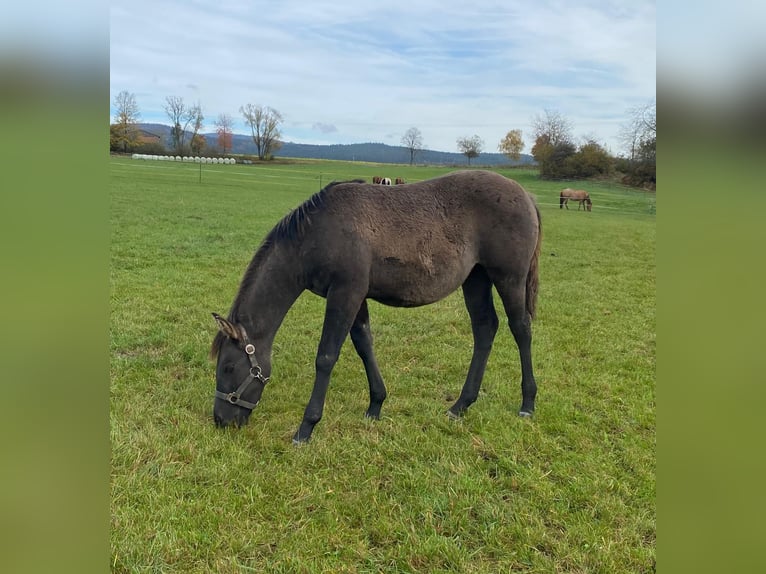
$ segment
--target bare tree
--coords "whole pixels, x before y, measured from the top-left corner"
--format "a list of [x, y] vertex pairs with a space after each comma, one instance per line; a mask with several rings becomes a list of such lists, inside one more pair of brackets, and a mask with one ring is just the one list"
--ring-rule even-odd
[[629, 110], [629, 121], [621, 127], [620, 138], [623, 144], [623, 148], [628, 154], [628, 163], [622, 167], [627, 172], [622, 182], [630, 185], [647, 187], [656, 189], [656, 100]]
[[543, 115], [536, 115], [532, 121], [532, 126], [534, 134], [534, 138], [536, 142], [542, 137], [546, 140], [548, 144], [554, 147], [564, 144], [571, 144], [573, 143], [571, 122], [558, 111], [546, 109]]
[[233, 126], [233, 118], [229, 115], [224, 113], [219, 115], [215, 123], [217, 136], [218, 136], [217, 141], [219, 147], [224, 155], [229, 151], [231, 151], [232, 146]]
[[534, 134], [534, 144], [531, 151], [540, 169], [540, 176], [545, 179], [559, 179], [570, 175], [566, 160], [574, 154], [577, 149], [573, 141], [571, 122], [558, 111], [546, 109], [542, 115], [538, 114], [531, 121]]
[[628, 158], [632, 161], [637, 159], [642, 149], [650, 146], [652, 141], [656, 141], [656, 100], [628, 110], [629, 120], [624, 124], [620, 128], [619, 138], [623, 145], [623, 149], [628, 153]]
[[471, 159], [479, 156], [483, 150], [484, 142], [477, 134], [471, 137], [463, 137], [457, 139], [457, 145], [460, 152], [468, 158], [468, 163], [470, 166]]
[[413, 165], [415, 154], [422, 149], [423, 145], [422, 135], [419, 129], [415, 127], [411, 127], [406, 131], [401, 140], [402, 145], [410, 151], [410, 165]]
[[[185, 104], [183, 98], [176, 96], [168, 96], [163, 107], [170, 120], [172, 125], [171, 132], [174, 150], [179, 154], [183, 154], [185, 147], [185, 141], [187, 128], [194, 120], [196, 115], [191, 112], [197, 107], [187, 109]], [[201, 108], [199, 112], [201, 116]]]
[[135, 95], [123, 89], [115, 98], [114, 103], [115, 110], [114, 123], [115, 127], [112, 131], [115, 136], [115, 146], [125, 152], [131, 147], [135, 146], [138, 142], [139, 136], [139, 129], [137, 125], [140, 115], [139, 109], [135, 99]]
[[522, 131], [518, 129], [514, 129], [509, 131], [506, 135], [500, 142], [497, 149], [511, 160], [519, 160], [524, 144], [522, 136]]
[[250, 127], [253, 140], [256, 146], [258, 158], [261, 160], [271, 157], [275, 151], [281, 147], [279, 126], [283, 119], [280, 113], [276, 110], [267, 106], [255, 105], [249, 103], [239, 109], [243, 115], [246, 123]]

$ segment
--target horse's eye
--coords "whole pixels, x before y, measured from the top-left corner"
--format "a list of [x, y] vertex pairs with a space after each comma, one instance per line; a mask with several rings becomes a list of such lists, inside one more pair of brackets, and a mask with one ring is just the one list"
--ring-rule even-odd
[[234, 364], [232, 363], [228, 363], [224, 365], [223, 370], [224, 373], [229, 374], [233, 372], [234, 370]]

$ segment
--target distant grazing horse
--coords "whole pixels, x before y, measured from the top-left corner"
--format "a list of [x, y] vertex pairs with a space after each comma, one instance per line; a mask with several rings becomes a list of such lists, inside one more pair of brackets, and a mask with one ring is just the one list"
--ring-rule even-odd
[[380, 182], [383, 185], [388, 185], [388, 186], [392, 185], [392, 183], [391, 179], [387, 177], [383, 177]]
[[405, 182], [404, 178], [400, 177], [397, 177], [395, 180], [395, 184], [397, 185], [404, 184]]
[[583, 190], [577, 190], [566, 188], [560, 192], [560, 209], [564, 207], [568, 208], [568, 200], [578, 201], [578, 211], [582, 206], [584, 210], [591, 211], [592, 203], [588, 193]]
[[541, 216], [531, 196], [516, 182], [489, 171], [460, 171], [408, 185], [406, 194], [396, 187], [384, 188], [359, 181], [331, 183], [283, 218], [266, 236], [246, 269], [227, 319], [213, 313], [219, 327], [210, 352], [217, 360], [213, 416], [217, 426], [245, 425], [261, 397], [272, 371], [271, 356], [274, 337], [289, 309], [305, 289], [327, 299], [324, 322], [316, 356], [314, 388], [293, 443], [307, 442], [321, 417], [331, 374], [348, 333], [363, 364], [369, 385], [370, 403], [365, 416], [378, 419], [387, 392], [373, 352], [367, 298], [395, 307], [414, 307], [437, 302], [461, 286], [473, 333], [473, 354], [461, 394], [447, 414], [459, 418], [477, 397], [499, 322], [493, 303], [493, 285], [500, 297], [520, 355], [522, 400], [519, 416], [532, 416], [537, 390], [531, 358], [531, 324], [535, 311], [538, 288], [538, 262], [541, 245]]
[[380, 184], [382, 179], [382, 177], [380, 176], [374, 176], [372, 179], [372, 183], [375, 184]]

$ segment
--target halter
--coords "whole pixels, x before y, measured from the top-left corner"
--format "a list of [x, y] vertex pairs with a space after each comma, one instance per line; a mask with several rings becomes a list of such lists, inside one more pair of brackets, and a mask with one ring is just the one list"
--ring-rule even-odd
[[227, 394], [217, 390], [215, 392], [215, 396], [228, 402], [231, 404], [252, 410], [256, 407], [258, 403], [253, 403], [242, 399], [241, 397], [251, 382], [257, 379], [265, 386], [269, 379], [263, 376], [261, 368], [255, 357], [255, 347], [249, 340], [245, 334], [244, 339], [245, 345], [244, 350], [248, 358], [251, 365], [250, 371], [248, 375], [235, 391]]

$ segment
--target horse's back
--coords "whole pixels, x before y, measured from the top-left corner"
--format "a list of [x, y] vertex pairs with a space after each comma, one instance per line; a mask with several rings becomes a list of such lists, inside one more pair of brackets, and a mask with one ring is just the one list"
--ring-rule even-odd
[[405, 241], [421, 237], [445, 236], [445, 240], [468, 242], [477, 238], [505, 232], [520, 234], [530, 233], [534, 235], [537, 230], [536, 208], [530, 195], [516, 182], [493, 172], [466, 170], [419, 182], [389, 187], [384, 187], [361, 183], [340, 184], [331, 190], [331, 216], [343, 227], [353, 227], [368, 241], [386, 244], [399, 239]]
[[566, 188], [561, 191], [560, 195], [562, 198], [566, 198], [576, 200], [581, 200], [589, 198], [588, 192], [584, 190], [577, 190], [570, 188]]
[[395, 208], [399, 207], [421, 211], [431, 211], [436, 206], [475, 207], [480, 208], [487, 199], [497, 204], [509, 199], [533, 204], [531, 198], [518, 182], [496, 173], [487, 171], [464, 170], [413, 183], [404, 183], [397, 187], [384, 188], [360, 182], [339, 183], [332, 187], [328, 198], [346, 204], [350, 202], [363, 209], [384, 209], [388, 206]]
[[500, 273], [526, 277], [539, 232], [537, 213], [533, 200], [518, 183], [493, 172], [463, 171], [420, 182], [387, 187], [361, 183], [338, 184], [329, 191], [325, 216], [314, 220], [323, 229], [315, 240], [322, 243], [322, 250], [336, 254], [337, 265], [352, 266], [359, 272], [369, 272], [369, 297], [395, 305], [413, 306], [430, 303], [444, 297], [459, 287], [477, 264]]

